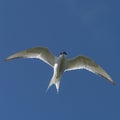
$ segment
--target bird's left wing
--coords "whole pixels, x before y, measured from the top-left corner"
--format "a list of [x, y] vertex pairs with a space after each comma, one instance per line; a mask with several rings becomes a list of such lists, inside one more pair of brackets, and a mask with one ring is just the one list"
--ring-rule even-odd
[[66, 63], [66, 67], [65, 71], [73, 70], [80, 69], [85, 69], [89, 71], [97, 74], [103, 77], [113, 84], [115, 84], [111, 77], [108, 75], [106, 71], [92, 60], [90, 58], [83, 56], [78, 56], [72, 59], [68, 59]]
[[5, 59], [6, 61], [18, 58], [37, 58], [42, 60], [48, 64], [53, 67], [55, 62], [56, 57], [50, 52], [48, 48], [42, 47], [34, 47], [36, 48], [31, 48], [27, 50], [22, 51], [14, 54]]

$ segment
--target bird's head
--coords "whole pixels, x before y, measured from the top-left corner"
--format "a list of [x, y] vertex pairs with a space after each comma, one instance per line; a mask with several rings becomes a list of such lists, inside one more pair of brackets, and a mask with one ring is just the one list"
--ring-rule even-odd
[[66, 55], [68, 54], [64, 51], [59, 54], [61, 55]]

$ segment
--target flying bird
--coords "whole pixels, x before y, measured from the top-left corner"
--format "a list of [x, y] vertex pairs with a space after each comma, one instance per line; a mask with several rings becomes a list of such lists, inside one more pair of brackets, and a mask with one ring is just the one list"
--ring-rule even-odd
[[51, 52], [48, 48], [42, 47], [34, 47], [36, 48], [31, 48], [14, 54], [5, 59], [6, 61], [18, 58], [35, 58], [39, 59], [43, 61], [52, 67], [54, 72], [53, 73], [52, 79], [51, 79], [49, 84], [47, 90], [54, 84], [56, 86], [57, 92], [58, 93], [59, 91], [60, 81], [63, 73], [67, 71], [81, 69], [85, 69], [100, 76], [104, 78], [114, 85], [115, 83], [105, 70], [100, 66], [97, 64], [91, 59], [85, 56], [78, 56], [71, 59], [67, 59], [67, 53], [65, 52], [61, 52], [59, 56], [60, 57], [57, 57], [51, 53]]

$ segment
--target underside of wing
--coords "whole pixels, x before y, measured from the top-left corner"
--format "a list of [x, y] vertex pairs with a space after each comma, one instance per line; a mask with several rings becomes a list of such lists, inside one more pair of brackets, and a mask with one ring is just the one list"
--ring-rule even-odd
[[34, 47], [36, 48], [31, 48], [27, 50], [22, 51], [14, 54], [5, 59], [6, 61], [18, 58], [37, 58], [42, 60], [47, 63], [51, 66], [53, 67], [55, 62], [56, 57], [50, 52], [48, 48], [42, 47]]
[[85, 69], [89, 71], [97, 74], [103, 77], [113, 84], [115, 84], [111, 77], [108, 75], [106, 71], [92, 60], [90, 58], [83, 56], [78, 56], [78, 57], [68, 60], [67, 63], [65, 71], [73, 70], [80, 69]]

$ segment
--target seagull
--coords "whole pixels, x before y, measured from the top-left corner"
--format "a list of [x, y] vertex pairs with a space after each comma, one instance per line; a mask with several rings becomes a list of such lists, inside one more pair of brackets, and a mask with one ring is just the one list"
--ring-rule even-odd
[[115, 83], [105, 70], [100, 66], [93, 61], [93, 60], [88, 57], [84, 56], [79, 56], [69, 59], [67, 59], [67, 53], [63, 51], [63, 52], [60, 53], [59, 57], [57, 57], [51, 53], [51, 52], [48, 48], [39, 46], [39, 47], [32, 48], [19, 52], [16, 53], [6, 58], [5, 61], [6, 61], [18, 58], [35, 58], [39, 59], [43, 61], [49, 65], [53, 68], [53, 74], [52, 79], [51, 79], [49, 84], [47, 90], [53, 85], [55, 85], [57, 92], [58, 94], [59, 90], [60, 82], [62, 76], [64, 72], [74, 70], [81, 69], [85, 69], [102, 77], [109, 81], [110, 83], [114, 85]]

